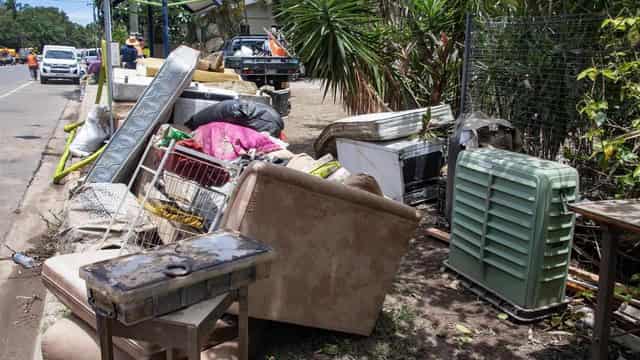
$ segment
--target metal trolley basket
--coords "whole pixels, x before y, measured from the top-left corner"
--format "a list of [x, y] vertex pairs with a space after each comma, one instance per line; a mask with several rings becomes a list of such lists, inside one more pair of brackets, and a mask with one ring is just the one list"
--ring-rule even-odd
[[[180, 240], [197, 235], [214, 231], [218, 226], [234, 184], [237, 172], [232, 166], [202, 153], [177, 145], [173, 139], [167, 147], [155, 146], [154, 141], [150, 141], [128, 185], [130, 191], [135, 187], [141, 206], [138, 216], [129, 221], [128, 228], [122, 240], [122, 248], [146, 249]], [[156, 226], [155, 231], [135, 232], [145, 215], [151, 218], [151, 222]], [[109, 230], [105, 233], [105, 239], [108, 235]]]

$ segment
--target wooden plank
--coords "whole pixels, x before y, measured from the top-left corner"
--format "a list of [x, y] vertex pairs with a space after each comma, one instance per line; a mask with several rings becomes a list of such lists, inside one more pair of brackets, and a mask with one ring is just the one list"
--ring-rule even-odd
[[425, 233], [429, 236], [446, 243], [449, 244], [450, 240], [450, 234], [447, 232], [440, 229], [434, 227], [430, 227], [425, 230]]

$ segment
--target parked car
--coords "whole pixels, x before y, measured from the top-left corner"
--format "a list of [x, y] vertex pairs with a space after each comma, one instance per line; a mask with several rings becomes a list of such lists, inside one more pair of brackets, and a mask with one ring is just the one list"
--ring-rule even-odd
[[5, 65], [11, 65], [15, 64], [15, 59], [7, 48], [3, 48], [1, 49], [0, 50], [0, 65], [4, 66]]
[[6, 54], [0, 54], [0, 65], [3, 66], [7, 65], [11, 65], [15, 63], [15, 59], [12, 57]]
[[82, 62], [86, 64], [88, 64], [94, 61], [99, 59], [101, 53], [101, 49], [97, 48], [93, 48], [89, 49], [84, 49], [81, 56], [82, 58]]
[[39, 72], [41, 83], [46, 84], [51, 78], [65, 79], [69, 79], [78, 85], [81, 75], [81, 70], [79, 62], [76, 56], [77, 52], [75, 47], [66, 46], [46, 45], [43, 50], [42, 57], [39, 68]]

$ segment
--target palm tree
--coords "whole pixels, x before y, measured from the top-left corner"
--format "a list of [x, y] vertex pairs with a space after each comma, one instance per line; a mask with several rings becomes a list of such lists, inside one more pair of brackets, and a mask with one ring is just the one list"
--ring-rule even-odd
[[308, 75], [322, 80], [325, 96], [330, 93], [335, 98], [339, 96], [347, 108], [355, 113], [377, 111], [385, 107], [370, 79], [377, 74], [381, 59], [378, 54], [379, 44], [370, 31], [373, 26], [379, 22], [373, 2], [365, 0], [285, 0], [280, 2], [277, 18], [284, 28], [290, 43], [304, 63]]

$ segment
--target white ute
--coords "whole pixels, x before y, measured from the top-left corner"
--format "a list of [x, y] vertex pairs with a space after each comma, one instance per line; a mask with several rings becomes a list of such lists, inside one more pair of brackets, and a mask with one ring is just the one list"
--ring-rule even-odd
[[76, 54], [76, 47], [64, 46], [45, 45], [43, 50], [42, 59], [39, 66], [39, 72], [41, 83], [43, 84], [47, 83], [49, 79], [55, 78], [62, 79], [71, 79], [74, 83], [79, 84], [81, 73], [80, 66]]

